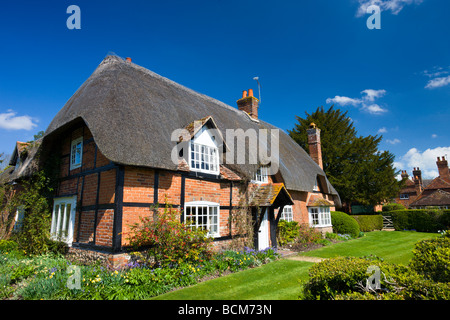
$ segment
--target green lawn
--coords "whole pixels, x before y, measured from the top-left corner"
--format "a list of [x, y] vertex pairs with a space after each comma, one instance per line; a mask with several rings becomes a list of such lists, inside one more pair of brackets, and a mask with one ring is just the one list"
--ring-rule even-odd
[[244, 271], [211, 280], [186, 288], [155, 297], [154, 299], [161, 300], [265, 300], [297, 300], [300, 290], [299, 280], [306, 280], [308, 276], [308, 269], [314, 263], [282, 259], [257, 268], [249, 269]]
[[412, 251], [416, 242], [428, 238], [436, 237], [438, 234], [415, 232], [401, 231], [378, 231], [367, 233], [364, 237], [328, 246], [301, 254], [301, 255], [306, 256], [325, 258], [329, 258], [341, 256], [352, 256], [356, 257], [360, 256], [375, 255], [382, 258], [388, 262], [407, 265], [412, 257]]
[[[155, 299], [174, 300], [222, 300], [226, 299], [255, 300], [261, 299], [272, 300], [286, 300], [297, 299], [300, 291], [299, 280], [306, 280], [308, 276], [308, 269], [314, 263], [282, 259], [258, 268], [251, 269], [208, 281], [186, 288], [155, 297]], [[415, 243], [421, 240], [438, 236], [435, 234], [414, 232], [378, 231], [367, 233], [364, 237], [335, 244], [301, 254], [307, 256], [326, 258], [341, 256], [364, 256], [372, 254], [381, 257], [386, 261], [394, 263], [407, 264], [412, 257], [412, 252]]]

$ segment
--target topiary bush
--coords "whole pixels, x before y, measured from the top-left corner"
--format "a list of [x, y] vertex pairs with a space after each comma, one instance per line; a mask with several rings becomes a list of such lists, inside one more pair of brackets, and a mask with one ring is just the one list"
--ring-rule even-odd
[[360, 228], [357, 221], [351, 216], [343, 212], [337, 211], [331, 211], [331, 219], [333, 228], [333, 232], [343, 234], [350, 234], [354, 238], [358, 237], [360, 232]]

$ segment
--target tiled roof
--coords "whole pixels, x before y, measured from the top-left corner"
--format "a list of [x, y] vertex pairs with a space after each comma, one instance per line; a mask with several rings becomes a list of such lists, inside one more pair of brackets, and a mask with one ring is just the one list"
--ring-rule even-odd
[[450, 193], [442, 190], [437, 190], [432, 193], [428, 195], [423, 196], [418, 199], [411, 204], [412, 207], [421, 206], [445, 206], [450, 205]]
[[266, 184], [257, 186], [253, 194], [253, 198], [251, 200], [251, 206], [268, 206], [277, 205], [277, 202], [282, 202], [285, 204], [292, 205], [293, 203], [292, 199], [285, 187], [283, 183], [277, 183], [273, 184]]

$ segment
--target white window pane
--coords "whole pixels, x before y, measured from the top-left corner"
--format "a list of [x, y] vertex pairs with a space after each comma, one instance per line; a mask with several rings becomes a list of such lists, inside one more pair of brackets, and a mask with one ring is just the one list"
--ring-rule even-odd
[[64, 223], [65, 221], [64, 230], [63, 229], [65, 236], [68, 236], [69, 232], [69, 226], [71, 211], [71, 203], [67, 204], [66, 209]]

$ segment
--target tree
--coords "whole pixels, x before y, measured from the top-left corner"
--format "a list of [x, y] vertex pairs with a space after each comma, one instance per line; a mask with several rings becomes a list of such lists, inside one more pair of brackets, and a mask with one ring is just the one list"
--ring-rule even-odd
[[345, 210], [349, 212], [349, 206], [353, 203], [365, 205], [375, 205], [398, 195], [400, 183], [394, 178], [398, 173], [393, 166], [394, 155], [388, 151], [381, 151], [377, 149], [383, 137], [378, 135], [365, 137], [359, 136], [351, 120], [346, 113], [332, 106], [326, 111], [321, 107], [311, 114], [306, 113], [306, 118], [296, 117], [298, 122], [292, 130], [288, 130], [291, 137], [301, 146], [308, 151], [307, 135], [306, 131], [311, 123], [315, 123], [321, 130], [321, 140], [323, 167], [328, 178], [339, 194]]

